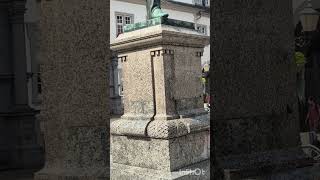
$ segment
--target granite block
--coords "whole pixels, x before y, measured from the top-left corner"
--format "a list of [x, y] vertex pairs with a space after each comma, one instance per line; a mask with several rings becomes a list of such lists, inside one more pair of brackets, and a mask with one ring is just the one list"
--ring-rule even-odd
[[200, 132], [194, 133], [179, 137], [165, 140], [163, 139], [158, 139], [138, 137], [119, 136], [113, 135], [112, 138], [112, 144], [111, 149], [112, 159], [113, 163], [124, 164], [126, 165], [152, 169], [166, 171], [170, 172], [201, 161], [209, 159], [208, 147], [209, 141], [208, 137], [209, 133], [208, 131], [202, 131]]
[[44, 123], [44, 130], [46, 157], [45, 167], [39, 172], [35, 174], [35, 179], [95, 179], [102, 174], [106, 174], [109, 165], [108, 161], [109, 127], [109, 77], [108, 68], [110, 57], [110, 50], [108, 49], [109, 39], [109, 1], [67, 0], [69, 1], [57, 0], [50, 1], [41, 1], [40, 6], [41, 11], [40, 20], [40, 50], [43, 61], [41, 63], [42, 97], [41, 118]]

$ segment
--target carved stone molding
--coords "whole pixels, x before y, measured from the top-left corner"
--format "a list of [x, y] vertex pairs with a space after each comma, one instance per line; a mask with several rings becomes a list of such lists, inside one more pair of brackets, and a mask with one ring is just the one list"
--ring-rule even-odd
[[166, 139], [183, 136], [195, 132], [200, 131], [204, 131], [209, 130], [210, 124], [210, 119], [208, 114], [203, 115], [190, 118], [184, 118], [172, 120], [164, 121], [166, 120], [155, 120], [151, 121], [141, 120], [130, 120], [122, 119], [115, 121], [111, 123], [111, 134], [118, 135], [140, 136], [153, 138]]
[[160, 50], [155, 50], [150, 52], [150, 55], [153, 57], [163, 55], [161, 56], [166, 55], [173, 55], [174, 54], [174, 50], [166, 49], [158, 49]]
[[197, 52], [196, 53], [197, 58], [198, 57], [202, 57], [203, 56], [203, 52], [201, 51]]
[[122, 62], [126, 62], [127, 60], [127, 56], [119, 56], [118, 59]]

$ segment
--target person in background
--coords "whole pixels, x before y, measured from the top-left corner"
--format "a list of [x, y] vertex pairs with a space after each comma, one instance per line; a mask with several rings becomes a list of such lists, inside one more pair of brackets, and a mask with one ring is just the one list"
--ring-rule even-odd
[[207, 102], [210, 108], [211, 102], [211, 97], [209, 93], [207, 96]]
[[309, 97], [308, 100], [308, 111], [307, 116], [305, 121], [308, 126], [309, 124], [310, 131], [310, 135], [309, 133], [311, 144], [315, 144], [317, 141], [317, 137], [316, 133], [318, 130], [320, 115], [320, 106], [316, 103], [314, 98], [313, 97]]

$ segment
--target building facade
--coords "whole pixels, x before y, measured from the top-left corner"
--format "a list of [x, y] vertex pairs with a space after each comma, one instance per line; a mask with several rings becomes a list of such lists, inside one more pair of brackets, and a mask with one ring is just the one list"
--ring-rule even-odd
[[36, 8], [31, 4], [37, 2], [30, 0], [26, 2], [17, 0], [2, 0], [0, 3], [0, 90], [0, 169], [35, 167], [42, 167], [44, 159], [44, 150], [41, 144], [41, 139], [39, 123], [36, 116], [39, 111], [34, 104], [37, 104], [36, 96], [38, 93], [32, 90], [33, 83], [39, 82], [33, 80], [37, 78], [38, 67], [34, 65], [35, 60], [35, 56], [38, 51], [36, 45], [38, 41], [37, 26], [37, 15], [34, 15]]

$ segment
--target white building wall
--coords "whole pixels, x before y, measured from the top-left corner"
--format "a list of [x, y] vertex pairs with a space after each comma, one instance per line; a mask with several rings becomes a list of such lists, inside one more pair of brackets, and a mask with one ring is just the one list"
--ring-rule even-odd
[[111, 0], [110, 3], [110, 29], [110, 42], [113, 42], [116, 38], [116, 20], [115, 13], [118, 12], [132, 14], [134, 15], [134, 23], [144, 21], [146, 20], [146, 7], [143, 5], [142, 5], [131, 3], [124, 2], [115, 0]]

